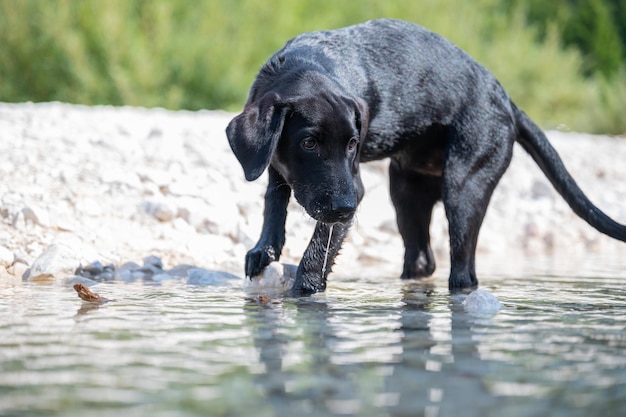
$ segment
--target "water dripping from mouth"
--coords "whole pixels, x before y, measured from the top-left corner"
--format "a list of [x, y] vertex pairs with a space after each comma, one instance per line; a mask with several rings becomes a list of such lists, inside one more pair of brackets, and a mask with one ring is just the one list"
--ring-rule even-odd
[[330, 247], [333, 229], [334, 224], [331, 224], [329, 230], [329, 235], [327, 244], [325, 252], [325, 256], [322, 269], [322, 277], [324, 277], [325, 276], [328, 258], [329, 249]]

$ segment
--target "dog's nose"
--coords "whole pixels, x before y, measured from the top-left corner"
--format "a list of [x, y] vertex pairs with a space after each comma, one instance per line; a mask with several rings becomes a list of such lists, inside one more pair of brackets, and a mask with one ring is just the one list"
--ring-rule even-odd
[[350, 201], [344, 200], [339, 200], [331, 202], [331, 211], [340, 221], [349, 219], [354, 213], [356, 209], [356, 204]]

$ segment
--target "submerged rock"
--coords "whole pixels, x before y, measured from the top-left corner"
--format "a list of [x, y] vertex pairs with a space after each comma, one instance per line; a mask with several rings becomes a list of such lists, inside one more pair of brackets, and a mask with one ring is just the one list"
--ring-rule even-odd
[[72, 287], [77, 284], [82, 284], [89, 287], [98, 284], [98, 282], [86, 277], [78, 275], [73, 275], [75, 276], [69, 276], [64, 279], [63, 284], [64, 285], [68, 286], [72, 286]]
[[92, 280], [101, 281], [112, 281], [115, 277], [115, 267], [112, 265], [108, 265], [104, 266], [100, 261], [95, 261], [85, 266], [80, 265], [74, 273], [77, 276], [84, 277]]
[[135, 281], [138, 277], [136, 273], [141, 267], [137, 263], [133, 262], [126, 262], [126, 263], [115, 269], [115, 279], [117, 280], [129, 282]]
[[208, 270], [185, 264], [175, 266], [168, 270], [164, 269], [162, 260], [158, 256], [151, 255], [143, 258], [143, 265], [130, 261], [116, 267], [112, 265], [103, 266], [101, 262], [95, 261], [85, 266], [80, 266], [75, 270], [73, 278], [85, 279], [89, 282], [116, 281], [128, 282], [141, 281], [158, 283], [175, 280], [185, 281], [189, 284], [213, 286], [228, 285], [241, 278], [228, 272]]
[[225, 285], [239, 279], [239, 277], [229, 273], [221, 271], [211, 271], [199, 268], [192, 268], [187, 271], [188, 278], [187, 283], [192, 285], [213, 286]]
[[493, 294], [486, 290], [478, 289], [469, 294], [466, 299], [462, 302], [465, 311], [473, 313], [483, 313], [488, 314], [495, 313], [504, 307]]
[[161, 270], [163, 269], [163, 265], [162, 260], [158, 257], [154, 255], [149, 255], [151, 256], [148, 256], [143, 259], [144, 267], [149, 268], [149, 267], [154, 268]]
[[179, 278], [184, 278], [188, 277], [188, 271], [197, 267], [192, 265], [186, 264], [179, 264], [181, 265], [177, 265], [166, 271], [168, 275]]

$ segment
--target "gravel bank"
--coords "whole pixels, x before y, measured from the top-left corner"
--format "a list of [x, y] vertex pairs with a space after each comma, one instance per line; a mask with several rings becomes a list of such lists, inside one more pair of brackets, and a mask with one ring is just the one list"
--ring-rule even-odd
[[[158, 280], [181, 276], [210, 282], [215, 278], [232, 279], [242, 275], [244, 254], [255, 242], [260, 231], [265, 178], [248, 184], [227, 143], [223, 129], [233, 115], [225, 112], [173, 112], [159, 109], [88, 107], [58, 103], [28, 104], [0, 104], [0, 281], [22, 282], [22, 277], [59, 281], [71, 276], [81, 264], [85, 269], [112, 266], [108, 271], [114, 278]], [[480, 236], [478, 266], [506, 256], [524, 263], [547, 253], [557, 257], [583, 256], [590, 251], [626, 257], [626, 245], [601, 235], [573, 214], [529, 157], [517, 146], [513, 162], [495, 193]], [[399, 275], [403, 248], [388, 195], [385, 161], [363, 165], [363, 178], [367, 190], [354, 227], [335, 268], [336, 275]], [[549, 131], [549, 137], [582, 188], [599, 207], [621, 223], [626, 223], [626, 139]], [[297, 264], [313, 229], [313, 222], [294, 201], [288, 219], [288, 238], [282, 261]], [[438, 262], [445, 267], [447, 260], [447, 223], [441, 206], [436, 208], [431, 234]]]

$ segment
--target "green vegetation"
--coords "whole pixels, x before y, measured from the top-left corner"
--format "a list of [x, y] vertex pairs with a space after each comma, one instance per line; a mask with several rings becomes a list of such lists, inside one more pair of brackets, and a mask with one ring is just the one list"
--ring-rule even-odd
[[502, 0], [504, 5], [509, 11], [524, 5], [527, 19], [538, 28], [540, 40], [545, 38], [548, 27], [552, 27], [558, 30], [564, 45], [577, 48], [585, 58], [583, 69], [587, 76], [598, 72], [608, 78], [617, 74], [623, 64], [626, 57], [626, 1], [620, 0], [596, 0], [556, 1], [548, 2], [544, 0]]
[[597, 0], [566, 2], [544, 2], [540, 0], [419, 0], [205, 0], [0, 0], [0, 101], [61, 101], [86, 104], [127, 105], [176, 109], [240, 109], [256, 73], [265, 60], [290, 38], [304, 31], [335, 28], [379, 17], [394, 17], [418, 23], [445, 36], [467, 51], [497, 76], [518, 105], [546, 129], [565, 125], [567, 129], [616, 134], [626, 132], [626, 118], [622, 116], [626, 107], [626, 34], [623, 2]]

